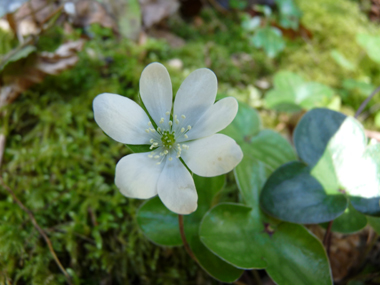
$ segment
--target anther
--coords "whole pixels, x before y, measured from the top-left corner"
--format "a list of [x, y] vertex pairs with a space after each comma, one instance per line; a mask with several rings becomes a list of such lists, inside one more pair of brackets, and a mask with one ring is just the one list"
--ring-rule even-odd
[[168, 111], [164, 114], [169, 115], [170, 115], [170, 112]]
[[187, 127], [188, 130], [191, 130], [192, 127], [189, 125]]
[[150, 139], [150, 143], [153, 143], [155, 141], [152, 139]]
[[149, 129], [145, 129], [146, 133], [149, 133], [150, 132]]
[[168, 154], [168, 150], [165, 150], [164, 153], [165, 155]]
[[159, 123], [163, 124], [161, 123], [164, 123], [164, 118], [161, 118], [159, 122]]
[[180, 131], [181, 131], [182, 134], [185, 130], [186, 129], [182, 127]]
[[151, 154], [148, 155], [149, 158], [153, 158], [153, 155]]
[[150, 126], [153, 124], [149, 121], [148, 124]]
[[172, 161], [173, 158], [171, 157], [169, 157], [169, 161]]
[[187, 140], [188, 137], [189, 136], [185, 134], [184, 136]]
[[177, 119], [175, 119], [175, 123], [178, 124], [179, 124], [179, 120]]
[[159, 157], [161, 156], [157, 155], [153, 157], [156, 159], [161, 158]]
[[171, 120], [169, 122], [169, 126], [173, 126], [171, 125], [173, 124]]
[[185, 115], [181, 115], [181, 116], [184, 120], [186, 117]]

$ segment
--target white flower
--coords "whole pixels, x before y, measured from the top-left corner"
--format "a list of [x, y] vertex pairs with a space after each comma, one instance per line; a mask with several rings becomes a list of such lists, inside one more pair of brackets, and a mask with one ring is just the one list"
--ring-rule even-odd
[[94, 100], [93, 105], [95, 120], [105, 133], [118, 142], [133, 145], [150, 145], [151, 152], [145, 153], [138, 153], [125, 156], [116, 165], [115, 183], [125, 197], [145, 199], [158, 195], [167, 208], [178, 214], [188, 214], [196, 211], [198, 198], [192, 176], [180, 160], [180, 157], [192, 172], [200, 176], [210, 177], [220, 175], [231, 171], [241, 160], [243, 155], [240, 148], [233, 139], [222, 134], [215, 134], [230, 124], [236, 115], [238, 108], [236, 99], [229, 97], [221, 100], [214, 104], [217, 91], [217, 80], [215, 74], [209, 69], [199, 69], [191, 73], [180, 86], [172, 107], [172, 87], [169, 73], [163, 65], [158, 63], [152, 63], [145, 68], [140, 79], [140, 92], [142, 100], [153, 121], [148, 116], [138, 104], [128, 98], [114, 94], [104, 93], [97, 96]]

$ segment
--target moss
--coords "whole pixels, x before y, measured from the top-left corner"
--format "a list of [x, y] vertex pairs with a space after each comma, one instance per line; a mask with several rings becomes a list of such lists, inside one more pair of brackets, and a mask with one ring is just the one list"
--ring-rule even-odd
[[[380, 68], [373, 62], [368, 62], [359, 64], [364, 55], [363, 51], [355, 41], [357, 33], [367, 33], [375, 35], [380, 35], [378, 28], [367, 19], [366, 15], [361, 12], [358, 4], [353, 1], [338, 0], [336, 1], [322, 0], [317, 2], [313, 1], [300, 0], [296, 1], [303, 12], [302, 23], [312, 34], [312, 39], [305, 41], [301, 40], [288, 46], [280, 60], [280, 68], [290, 70], [299, 73], [309, 80], [314, 80], [335, 87], [340, 86], [343, 79], [350, 78], [359, 78], [368, 75], [365, 68], [375, 68], [376, 71], [372, 79], [375, 82], [380, 83]], [[331, 56], [331, 51], [336, 49], [348, 59], [354, 63], [358, 63], [360, 67], [352, 71], [346, 70], [336, 63]]]
[[[150, 41], [142, 47], [125, 40], [121, 41], [116, 46], [113, 38], [104, 39], [95, 35], [94, 39], [87, 44], [76, 67], [55, 77], [47, 77], [42, 84], [35, 86], [24, 94], [14, 103], [6, 107], [7, 146], [4, 159], [4, 179], [28, 208], [32, 210], [41, 226], [46, 229], [64, 266], [74, 273], [78, 284], [98, 284], [102, 281], [108, 280], [114, 284], [156, 284], [181, 283], [185, 280], [192, 280], [198, 275], [208, 278], [187, 256], [182, 249], [161, 249], [152, 244], [139, 231], [136, 220], [136, 214], [141, 201], [123, 197], [114, 185], [114, 170], [116, 162], [128, 152], [128, 148], [107, 137], [93, 120], [92, 101], [97, 94], [104, 92], [115, 92], [136, 99], [138, 92], [138, 79], [148, 60], [144, 55], [148, 52], [164, 53], [168, 45], [155, 41]], [[1, 191], [0, 216], [0, 265], [7, 264], [5, 273], [0, 270], [0, 279], [5, 276], [22, 283], [35, 284], [66, 284], [61, 274], [45, 244], [33, 227], [25, 214], [10, 199], [5, 192]]]

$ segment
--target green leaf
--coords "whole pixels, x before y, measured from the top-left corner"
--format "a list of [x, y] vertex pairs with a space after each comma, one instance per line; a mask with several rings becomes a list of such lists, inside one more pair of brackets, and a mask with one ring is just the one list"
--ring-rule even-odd
[[248, 269], [254, 268], [259, 269], [265, 269], [271, 278], [278, 284], [332, 284], [329, 265], [325, 252], [321, 243], [302, 226], [274, 220], [261, 211], [258, 203], [260, 190], [266, 179], [267, 173], [265, 164], [246, 154], [235, 170], [235, 176], [246, 205], [234, 204], [220, 204], [208, 212], [203, 219], [200, 230], [202, 242], [211, 250], [223, 259], [238, 267]]
[[277, 132], [270, 130], [262, 129], [260, 118], [256, 110], [250, 107], [246, 103], [239, 102], [239, 107], [238, 112], [233, 122], [224, 130], [221, 132], [233, 138], [242, 148], [244, 152], [244, 155], [249, 155], [265, 163], [267, 170], [271, 172], [284, 163], [296, 159], [295, 151], [288, 141]]
[[251, 40], [254, 46], [258, 48], [262, 48], [270, 58], [274, 58], [277, 54], [283, 50], [285, 46], [285, 42], [279, 29], [272, 27], [265, 27], [263, 28], [257, 29], [256, 33], [255, 34], [252, 38]]
[[272, 216], [286, 221], [303, 224], [308, 223], [318, 223], [332, 220], [342, 214], [347, 206], [347, 200], [344, 195], [338, 192], [334, 195], [328, 195], [317, 179], [310, 175], [310, 169], [304, 164], [300, 162], [292, 162], [281, 167], [274, 172], [268, 180], [264, 187], [260, 200], [261, 206], [264, 211]]
[[237, 9], [242, 10], [246, 8], [247, 6], [247, 2], [243, 0], [230, 0], [229, 3], [230, 7], [233, 9]]
[[285, 28], [292, 28], [293, 30], [297, 30], [299, 26], [299, 19], [301, 16], [301, 12], [299, 8], [298, 8], [293, 0], [277, 0], [275, 1], [279, 9], [280, 15], [280, 25]]
[[261, 205], [266, 212], [273, 216], [286, 221], [298, 223], [317, 223], [329, 221], [337, 217], [347, 209], [349, 201], [356, 210], [362, 213], [358, 214], [352, 209], [348, 208], [350, 215], [341, 218], [347, 225], [339, 225], [339, 220], [336, 227], [343, 231], [355, 231], [365, 225], [365, 220], [362, 214], [380, 216], [380, 145], [367, 146], [367, 142], [363, 128], [357, 120], [337, 112], [326, 109], [314, 109], [303, 116], [294, 133], [294, 142], [301, 162], [295, 162], [281, 167], [269, 178], [262, 192], [261, 199]]
[[[281, 222], [270, 217], [261, 211], [259, 204], [259, 193], [268, 176], [273, 170], [282, 164], [296, 158], [294, 151], [287, 140], [277, 133], [269, 130], [261, 130], [259, 119], [255, 124], [247, 126], [246, 124], [233, 124], [229, 130], [230, 134], [235, 134], [234, 139], [240, 143], [244, 153], [243, 161], [235, 168], [235, 175], [241, 194], [246, 205], [234, 204], [220, 204], [209, 211], [203, 219], [200, 230], [201, 240], [208, 248], [223, 259], [235, 266], [242, 268], [264, 268], [277, 284], [331, 284], [331, 279], [328, 261], [321, 243], [302, 226]], [[253, 109], [241, 108], [245, 105], [239, 102], [239, 111], [236, 118], [236, 122], [243, 122], [243, 116], [251, 116], [255, 118], [256, 113]], [[241, 131], [240, 136], [238, 131], [239, 127]], [[311, 272], [311, 267], [316, 270]]]
[[[194, 174], [194, 179], [198, 195], [198, 208], [193, 214], [184, 216], [184, 226], [186, 238], [194, 254], [197, 258], [201, 267], [213, 277], [223, 282], [233, 282], [242, 274], [242, 270], [235, 268], [222, 260], [206, 248], [201, 242], [199, 236], [199, 225], [206, 211], [212, 207], [214, 196], [221, 190], [224, 185], [225, 179], [225, 175], [209, 178], [199, 177]], [[143, 204], [138, 213], [137, 220], [142, 230], [147, 237], [155, 243], [166, 246], [177, 246], [183, 244], [179, 232], [178, 219], [178, 215], [170, 212], [162, 203], [157, 196]]]
[[380, 63], [380, 55], [379, 51], [380, 41], [380, 37], [378, 36], [374, 36], [366, 34], [357, 34], [356, 39], [357, 43], [365, 50], [370, 58], [374, 61], [378, 63]]
[[375, 86], [369, 83], [355, 80], [353, 79], [345, 79], [342, 84], [343, 88], [349, 91], [355, 91], [360, 92], [358, 93], [364, 97], [365, 97], [369, 96], [373, 91], [375, 88]]
[[170, 211], [165, 207], [161, 201], [158, 196], [157, 196], [145, 202], [140, 208], [137, 215], [137, 221], [145, 236], [153, 242], [160, 245], [167, 246], [178, 246], [182, 245], [182, 241], [179, 230], [178, 221], [178, 215]]
[[380, 235], [380, 219], [379, 217], [375, 217], [367, 216], [368, 222], [375, 231], [376, 233]]
[[380, 128], [380, 111], [376, 113], [374, 121], [376, 126], [376, 127]]
[[130, 0], [124, 1], [124, 5], [120, 5], [121, 7], [116, 11], [117, 15], [118, 24], [120, 29], [120, 33], [125, 37], [130, 39], [137, 40], [141, 29], [142, 18], [141, 15], [142, 15], [139, 2], [138, 0]]
[[127, 145], [127, 146], [133, 153], [137, 153], [148, 152], [153, 151], [150, 149], [150, 145]]
[[261, 17], [257, 16], [250, 18], [252, 17], [248, 16], [246, 18], [245, 16], [241, 24], [243, 29], [249, 32], [253, 31], [259, 27], [261, 22]]
[[294, 143], [300, 160], [311, 166], [316, 165], [319, 160], [323, 155], [330, 140], [340, 128], [346, 118], [345, 114], [325, 109], [315, 109], [305, 114], [300, 121], [297, 126], [294, 133]]
[[312, 108], [322, 106], [324, 102], [326, 102], [333, 97], [334, 91], [329, 87], [320, 83], [312, 82], [308, 82], [299, 87], [296, 94], [296, 103], [302, 107], [308, 110]]
[[0, 65], [0, 71], [4, 69], [7, 65], [11, 63], [27, 57], [31, 54], [36, 51], [36, 47], [32, 45], [28, 45], [18, 51]]
[[251, 156], [265, 163], [267, 169], [268, 169], [272, 172], [281, 165], [289, 161], [296, 159], [295, 151], [288, 141], [278, 133], [272, 130], [262, 130], [255, 136], [251, 138], [247, 145], [241, 146], [246, 149], [246, 154]]
[[235, 118], [230, 125], [221, 132], [222, 133], [233, 138], [238, 144], [245, 142], [250, 141], [252, 137], [258, 134], [261, 129], [261, 123], [260, 118], [256, 110], [252, 109], [249, 105], [245, 104], [246, 103], [239, 102], [238, 112]]
[[[335, 232], [339, 232], [344, 234], [348, 234], [353, 233], [359, 231], [364, 228], [367, 224], [367, 220], [366, 216], [357, 211], [350, 203], [349, 207], [345, 210], [343, 214], [336, 219], [333, 222], [331, 230]], [[327, 228], [328, 223], [324, 223], [323, 227]]]
[[268, 91], [265, 97], [265, 103], [267, 108], [285, 112], [295, 112], [300, 111], [303, 109], [309, 109], [326, 104], [334, 95], [334, 91], [326, 85], [314, 82], [305, 82], [301, 77], [294, 73], [286, 71], [279, 71], [274, 78], [274, 87], [272, 90]]
[[338, 64], [342, 67], [350, 71], [352, 71], [356, 68], [355, 64], [350, 61], [342, 54], [338, 51], [336, 50], [332, 50], [330, 54], [331, 54], [331, 56], [335, 61]]

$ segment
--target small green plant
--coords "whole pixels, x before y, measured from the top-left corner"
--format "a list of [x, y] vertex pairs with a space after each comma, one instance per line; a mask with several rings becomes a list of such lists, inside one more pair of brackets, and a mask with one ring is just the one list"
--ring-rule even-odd
[[298, 30], [299, 26], [299, 19], [301, 15], [300, 11], [292, 0], [277, 0], [276, 4], [278, 8], [278, 12], [274, 13], [270, 6], [255, 5], [254, 10], [256, 13], [260, 13], [261, 16], [256, 16], [252, 17], [248, 14], [244, 14], [242, 24], [243, 29], [247, 34], [251, 43], [258, 48], [262, 48], [270, 58], [274, 58], [284, 49], [286, 44], [282, 32], [280, 28]]
[[334, 95], [334, 90], [323, 84], [315, 82], [307, 82], [300, 76], [294, 73], [286, 71], [280, 71], [274, 75], [274, 88], [267, 92], [265, 96], [265, 106], [270, 109], [285, 112], [297, 112], [303, 110], [309, 110], [316, 107], [326, 106]]

